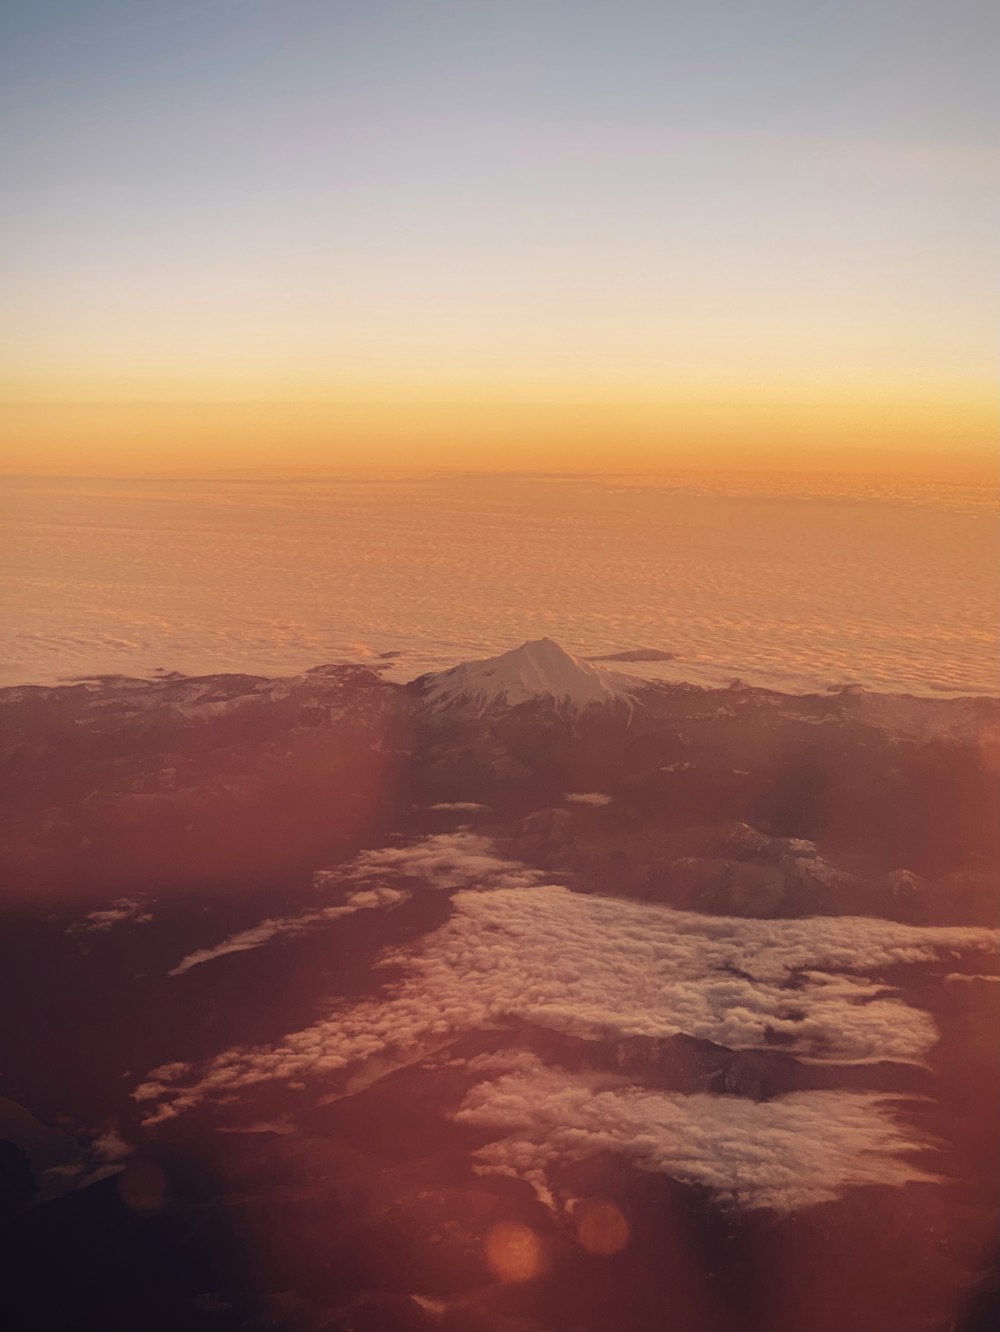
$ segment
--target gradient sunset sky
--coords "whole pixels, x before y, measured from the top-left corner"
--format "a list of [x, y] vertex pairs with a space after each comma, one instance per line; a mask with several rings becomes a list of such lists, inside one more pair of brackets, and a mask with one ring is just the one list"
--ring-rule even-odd
[[990, 0], [685, 0], [346, 0], [36, 0], [6, 7], [1, 38], [4, 466], [95, 471], [275, 464], [669, 465], [719, 457], [748, 467], [768, 458], [851, 459], [871, 450], [905, 460], [988, 458], [996, 448], [997, 51], [1000, 9]]

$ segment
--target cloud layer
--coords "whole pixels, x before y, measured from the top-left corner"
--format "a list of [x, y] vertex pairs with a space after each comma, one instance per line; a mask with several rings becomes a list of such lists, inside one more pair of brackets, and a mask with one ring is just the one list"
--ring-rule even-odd
[[721, 1198], [743, 1208], [767, 1208], [788, 1212], [837, 1198], [847, 1186], [867, 1184], [898, 1185], [935, 1178], [910, 1160], [920, 1145], [893, 1117], [889, 1100], [870, 1093], [835, 1091], [795, 1093], [767, 1102], [708, 1094], [680, 1095], [621, 1085], [620, 1079], [576, 1075], [547, 1066], [526, 1052], [507, 1052], [509, 1071], [472, 1087], [455, 1118], [460, 1122], [500, 1131], [502, 1135], [476, 1153], [484, 1168], [525, 1178], [542, 1197], [551, 1197], [549, 1171], [554, 1164], [610, 1152], [625, 1157], [637, 1168], [710, 1189]]
[[776, 1037], [802, 1058], [832, 1062], [921, 1061], [938, 1034], [931, 1018], [870, 978], [884, 967], [933, 961], [942, 951], [997, 948], [996, 932], [971, 928], [925, 928], [866, 918], [763, 920], [711, 917], [610, 897], [575, 894], [561, 885], [544, 884], [538, 871], [494, 855], [486, 839], [458, 834], [365, 853], [351, 871], [357, 877], [396, 876], [455, 891], [453, 917], [411, 949], [385, 952], [382, 961], [404, 971], [383, 997], [335, 1007], [325, 1019], [272, 1045], [229, 1050], [198, 1070], [177, 1065], [154, 1071], [135, 1094], [161, 1119], [215, 1095], [229, 1096], [256, 1082], [324, 1075], [388, 1052], [395, 1055], [466, 1030], [522, 1021], [593, 1039], [637, 1035], [663, 1037], [684, 1033], [736, 1049], [760, 1046]]

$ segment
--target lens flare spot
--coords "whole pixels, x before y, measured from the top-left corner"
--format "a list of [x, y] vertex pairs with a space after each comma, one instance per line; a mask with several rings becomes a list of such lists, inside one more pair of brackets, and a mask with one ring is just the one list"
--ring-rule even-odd
[[497, 1279], [506, 1283], [514, 1283], [526, 1281], [540, 1274], [545, 1268], [544, 1256], [541, 1241], [532, 1229], [522, 1224], [509, 1222], [500, 1222], [491, 1229], [485, 1240], [485, 1255], [489, 1268]]
[[118, 1192], [122, 1202], [129, 1210], [142, 1215], [150, 1215], [160, 1211], [167, 1200], [167, 1179], [162, 1169], [153, 1162], [145, 1161], [135, 1161], [117, 1179]]
[[578, 1239], [583, 1248], [590, 1254], [608, 1256], [621, 1252], [629, 1242], [630, 1228], [620, 1209], [613, 1202], [602, 1200], [590, 1200], [581, 1204], [576, 1210], [575, 1217]]

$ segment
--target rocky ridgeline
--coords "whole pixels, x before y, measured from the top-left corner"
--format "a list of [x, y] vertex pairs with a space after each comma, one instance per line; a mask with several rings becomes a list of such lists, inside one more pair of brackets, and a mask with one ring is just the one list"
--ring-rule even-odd
[[235, 882], [332, 863], [398, 827], [416, 830], [415, 806], [483, 804], [490, 830], [535, 864], [565, 867], [593, 891], [612, 890], [695, 910], [765, 916], [868, 911], [914, 921], [992, 921], [997, 853], [997, 701], [912, 699], [854, 693], [793, 696], [752, 689], [713, 690], [650, 682], [576, 658], [544, 638], [502, 655], [397, 685], [363, 665], [327, 665], [293, 678], [165, 675], [152, 680], [104, 677], [58, 686], [1, 690], [3, 811], [0, 864], [26, 895], [40, 885], [65, 896], [112, 894], [139, 880], [155, 886]]

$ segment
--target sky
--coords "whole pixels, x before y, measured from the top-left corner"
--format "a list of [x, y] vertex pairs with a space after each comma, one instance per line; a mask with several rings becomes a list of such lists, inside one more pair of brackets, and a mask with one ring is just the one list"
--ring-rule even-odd
[[6, 467], [81, 471], [275, 464], [668, 465], [683, 459], [836, 461], [890, 455], [898, 460], [988, 458], [998, 440], [995, 341], [999, 9], [982, 0], [454, 0], [38, 0], [5, 7], [0, 35], [1, 403]]

